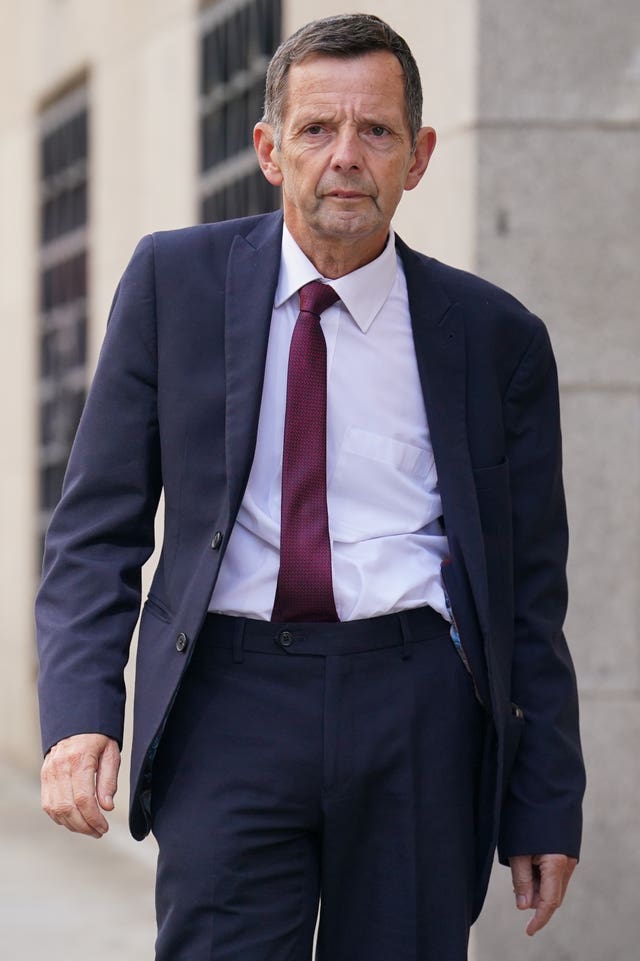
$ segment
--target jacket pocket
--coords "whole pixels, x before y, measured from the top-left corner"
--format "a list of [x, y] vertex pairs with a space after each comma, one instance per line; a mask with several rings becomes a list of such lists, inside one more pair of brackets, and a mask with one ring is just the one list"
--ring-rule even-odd
[[172, 619], [172, 613], [162, 601], [153, 594], [149, 594], [145, 602], [143, 610], [144, 612], [148, 612], [163, 621], [169, 623]]

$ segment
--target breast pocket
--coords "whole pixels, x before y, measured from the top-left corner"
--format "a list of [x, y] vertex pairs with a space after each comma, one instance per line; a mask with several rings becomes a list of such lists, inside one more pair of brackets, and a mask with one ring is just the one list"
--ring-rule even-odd
[[351, 540], [366, 537], [377, 537], [420, 530], [433, 519], [434, 501], [440, 502], [435, 491], [437, 480], [433, 456], [430, 450], [359, 428], [350, 427], [346, 432], [329, 485], [329, 496], [332, 530], [337, 539]]

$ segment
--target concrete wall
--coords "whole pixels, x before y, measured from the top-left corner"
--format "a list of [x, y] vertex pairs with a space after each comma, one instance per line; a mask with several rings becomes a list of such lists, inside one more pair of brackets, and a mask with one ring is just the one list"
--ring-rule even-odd
[[499, 870], [494, 879], [489, 904], [476, 932], [479, 961], [517, 957], [522, 961], [627, 961], [637, 955], [640, 932], [636, 881], [640, 874], [640, 824], [637, 801], [640, 785], [640, 636], [639, 632], [640, 536], [640, 110], [640, 20], [636, 0], [539, 0], [535, 5], [522, 0], [481, 0], [479, 17], [477, 270], [512, 291], [547, 321], [555, 345], [561, 382], [567, 494], [572, 534], [570, 560], [571, 600], [567, 628], [582, 691], [583, 738], [589, 773], [584, 851], [562, 918], [530, 942], [522, 936], [524, 918], [502, 908], [512, 897], [507, 871]]
[[35, 661], [32, 616], [32, 601], [39, 561], [36, 555], [38, 318], [38, 116], [41, 106], [79, 77], [88, 76], [90, 111], [90, 367], [95, 363], [115, 285], [140, 235], [152, 230], [187, 224], [196, 217], [197, 77], [195, 58], [197, 0], [115, 0], [108, 4], [82, 0], [7, 0], [0, 10], [0, 210], [0, 310], [4, 323], [0, 363], [2, 444], [0, 448], [0, 522], [3, 533], [0, 555], [0, 603], [2, 607], [0, 689], [0, 752], [31, 768], [39, 765], [39, 739], [34, 695]]
[[0, 752], [24, 764], [36, 742], [35, 663], [31, 609], [35, 566], [36, 523], [35, 512], [37, 471], [34, 381], [36, 365], [34, 350], [36, 325], [36, 229], [32, 208], [34, 184], [36, 178], [34, 134], [25, 109], [8, 98], [11, 63], [0, 56], [0, 107], [2, 122], [0, 145], [0, 314], [2, 325], [2, 349], [0, 353], [0, 470], [1, 485], [0, 508], [0, 608], [3, 612], [0, 642]]

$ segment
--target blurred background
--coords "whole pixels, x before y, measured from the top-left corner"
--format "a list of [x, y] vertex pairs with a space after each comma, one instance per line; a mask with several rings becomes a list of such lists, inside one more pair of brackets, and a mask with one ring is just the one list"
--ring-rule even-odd
[[532, 941], [522, 935], [525, 919], [513, 909], [509, 872], [496, 868], [484, 914], [474, 930], [474, 961], [626, 961], [637, 955], [640, 931], [637, 888], [640, 875], [640, 634], [640, 17], [636, 0], [358, 0], [218, 0], [0, 0], [0, 436], [0, 599], [0, 956], [6, 961], [38, 957], [130, 961], [152, 956], [153, 843], [136, 844], [125, 834], [126, 782], [110, 837], [100, 843], [65, 836], [38, 813], [37, 775], [40, 759], [35, 692], [36, 664], [32, 610], [44, 531], [60, 490], [66, 459], [101, 341], [114, 288], [138, 238], [147, 232], [274, 209], [280, 201], [258, 170], [251, 146], [251, 128], [260, 115], [266, 64], [278, 41], [315, 16], [363, 9], [381, 16], [408, 40], [419, 62], [425, 91], [424, 120], [438, 129], [439, 144], [423, 184], [403, 200], [394, 225], [409, 244], [506, 287], [546, 321], [555, 347], [561, 383], [567, 495], [572, 533], [570, 564], [571, 603], [567, 628], [582, 691], [583, 738], [589, 774], [584, 854], [562, 915]]

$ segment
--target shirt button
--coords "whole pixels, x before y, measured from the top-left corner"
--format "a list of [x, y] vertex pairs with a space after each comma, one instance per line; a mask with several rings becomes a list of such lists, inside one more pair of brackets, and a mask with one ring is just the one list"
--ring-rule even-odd
[[278, 637], [278, 641], [282, 647], [287, 647], [291, 646], [294, 640], [292, 633], [288, 631], [282, 631]]
[[178, 636], [176, 642], [176, 652], [183, 653], [186, 649], [188, 645], [188, 638], [185, 633], [181, 632]]
[[217, 531], [214, 535], [211, 545], [212, 550], [218, 550], [222, 544], [223, 536], [222, 531]]

